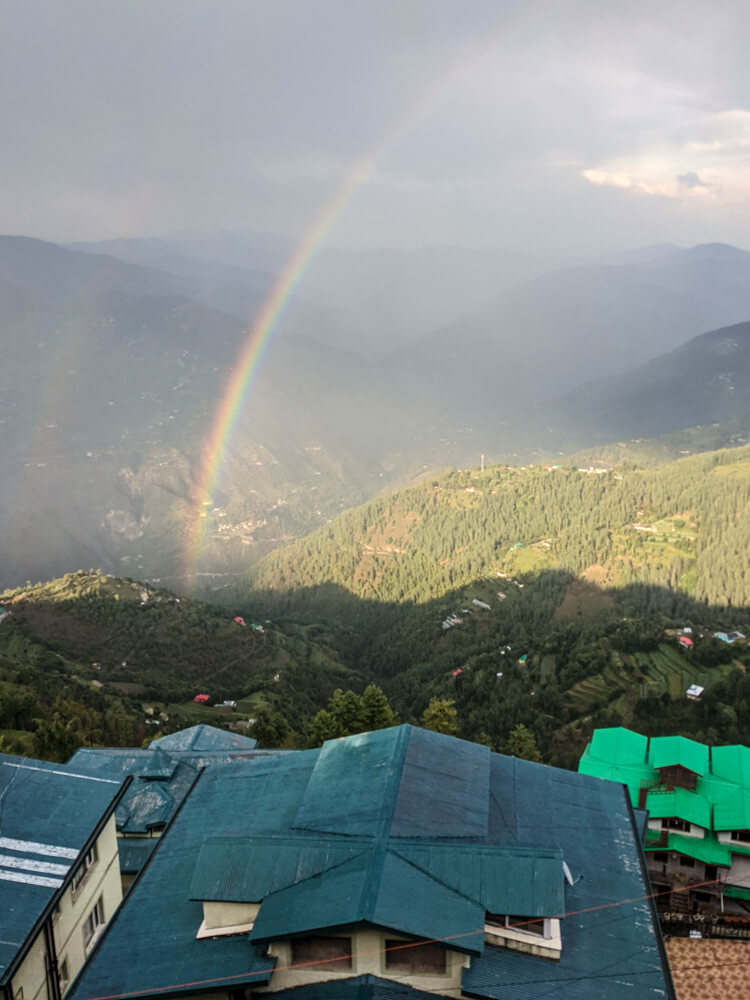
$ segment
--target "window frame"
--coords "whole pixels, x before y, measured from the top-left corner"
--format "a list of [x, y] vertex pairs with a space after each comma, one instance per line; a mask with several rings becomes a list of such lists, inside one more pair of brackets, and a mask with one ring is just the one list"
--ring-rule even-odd
[[[292, 967], [299, 965], [308, 971], [321, 972], [351, 973], [355, 970], [354, 939], [352, 935], [309, 935], [303, 937], [290, 939], [290, 963]], [[349, 942], [344, 947], [346, 955], [339, 958], [320, 959], [319, 963], [305, 959], [295, 958], [295, 948], [304, 943], [308, 944], [315, 941], [322, 942], [334, 941]], [[345, 965], [337, 963], [349, 962]]]
[[[505, 914], [493, 914], [486, 911], [485, 918], [485, 934], [492, 934], [493, 927], [500, 931], [510, 930], [514, 932], [526, 934], [531, 938], [537, 940], [548, 940], [552, 938], [551, 927], [551, 918], [525, 916]], [[532, 924], [541, 924], [541, 932], [530, 929]]]
[[[385, 975], [399, 973], [404, 976], [417, 977], [445, 977], [451, 974], [450, 964], [448, 958], [448, 950], [437, 942], [429, 940], [411, 941], [406, 939], [390, 938], [385, 937], [384, 942], [383, 967]], [[410, 967], [399, 966], [399, 956], [404, 962], [407, 955], [415, 956], [419, 954], [419, 950], [426, 948], [437, 949], [443, 960], [442, 968], [417, 971]]]
[[73, 897], [75, 897], [93, 869], [95, 868], [98, 862], [98, 850], [95, 842], [85, 854], [74, 874], [71, 888]]
[[101, 894], [87, 915], [83, 923], [82, 932], [83, 930], [84, 949], [85, 955], [89, 952], [106, 922], [104, 912], [103, 896]]

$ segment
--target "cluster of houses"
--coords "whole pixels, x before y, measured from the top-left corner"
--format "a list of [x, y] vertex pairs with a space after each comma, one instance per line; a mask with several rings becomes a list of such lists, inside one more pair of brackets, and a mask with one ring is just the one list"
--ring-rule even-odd
[[326, 742], [319, 750], [260, 751], [250, 739], [203, 725], [153, 741], [147, 749], [84, 749], [63, 765], [0, 755], [0, 989], [5, 1000], [113, 1000], [195, 996], [239, 1000], [273, 993], [281, 1000], [435, 1000], [446, 996], [499, 1000], [568, 996], [588, 1000], [675, 996], [646, 866], [643, 841], [647, 814], [633, 805], [626, 785], [493, 753], [486, 747], [406, 725]]

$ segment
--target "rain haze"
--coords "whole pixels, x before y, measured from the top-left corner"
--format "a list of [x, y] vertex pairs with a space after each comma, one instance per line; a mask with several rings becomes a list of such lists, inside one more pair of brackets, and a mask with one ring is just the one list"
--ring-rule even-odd
[[[7, 0], [0, 10], [0, 323], [3, 367], [0, 379], [0, 584], [46, 579], [87, 565], [180, 587], [222, 586], [278, 548], [371, 498], [444, 470], [486, 463], [550, 463], [583, 450], [719, 425], [704, 447], [743, 442], [750, 387], [740, 383], [746, 339], [719, 332], [750, 317], [750, 97], [746, 62], [749, 16], [744, 3], [634, 2], [625, 8], [592, 0], [566, 2], [291, 0], [210, 3], [193, 0]], [[684, 391], [696, 371], [705, 372], [700, 390]], [[673, 442], [654, 451], [690, 452]]]

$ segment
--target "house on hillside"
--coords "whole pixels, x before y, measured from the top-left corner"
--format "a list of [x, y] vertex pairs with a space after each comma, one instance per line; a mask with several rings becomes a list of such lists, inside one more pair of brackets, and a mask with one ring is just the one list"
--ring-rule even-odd
[[750, 811], [750, 748], [742, 746], [709, 747], [684, 737], [646, 737], [622, 728], [596, 730], [579, 763], [579, 772], [626, 784], [634, 807], [649, 810], [645, 847], [649, 871], [655, 891], [666, 891], [677, 886], [685, 890], [663, 899], [659, 906], [669, 917], [670, 933], [677, 933], [670, 920], [678, 913], [697, 919], [707, 913], [727, 913], [745, 917], [744, 930], [739, 926], [731, 936], [750, 938]]
[[115, 816], [119, 847], [123, 889], [127, 889], [152, 853], [156, 842], [192, 788], [201, 769], [208, 766], [225, 766], [253, 755], [265, 756], [272, 751], [256, 751], [257, 741], [249, 737], [201, 724], [153, 740], [147, 748], [81, 748], [71, 758], [68, 765], [80, 771], [118, 781], [131, 774], [134, 780], [118, 805]]
[[67, 766], [0, 754], [0, 995], [11, 1000], [61, 1000], [80, 971], [99, 937], [122, 899], [114, 813], [128, 786], [118, 779], [93, 778]]
[[[539, 982], [548, 996], [561, 996], [574, 981], [576, 1000], [674, 998], [656, 915], [650, 900], [637, 818], [623, 786], [493, 753], [489, 748], [406, 725], [326, 742], [322, 748], [247, 759], [222, 768], [207, 768], [170, 824], [74, 989], [73, 1000], [113, 996], [135, 998], [181, 997], [193, 992], [224, 999], [274, 994], [285, 1000], [432, 1000], [450, 995], [500, 1000], [539, 996]], [[601, 906], [611, 902], [617, 912], [602, 920]], [[618, 972], [601, 983], [604, 968]]]
[[678, 638], [678, 644], [685, 648], [690, 649], [694, 647], [694, 643], [693, 639], [688, 636], [684, 635], [680, 635]]

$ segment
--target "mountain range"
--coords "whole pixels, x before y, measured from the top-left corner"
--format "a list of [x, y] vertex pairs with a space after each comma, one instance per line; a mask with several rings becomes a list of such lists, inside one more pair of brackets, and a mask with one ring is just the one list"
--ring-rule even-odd
[[[721, 422], [723, 428], [660, 446], [665, 455], [744, 441], [738, 427], [750, 410], [747, 373], [747, 322], [704, 335], [703, 330], [750, 317], [750, 255], [736, 248], [712, 245], [687, 250], [666, 246], [575, 265], [500, 251], [443, 250], [321, 253], [310, 265], [310, 279], [291, 300], [244, 403], [210, 507], [204, 509], [202, 579], [228, 583], [265, 553], [371, 497], [447, 467], [477, 464], [481, 453], [493, 461], [549, 461], [561, 453]], [[22, 237], [1, 237], [0, 242], [0, 427], [0, 531], [3, 539], [0, 584], [13, 585], [91, 566], [184, 587], [186, 536], [195, 519], [203, 443], [255, 313], [283, 263], [284, 243], [237, 238], [116, 241], [105, 246], [129, 259], [101, 253], [101, 244], [77, 250]], [[351, 317], [352, 308], [389, 331], [379, 348]], [[465, 309], [464, 318], [425, 334], [430, 323]], [[417, 316], [415, 302], [430, 300]]]

